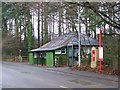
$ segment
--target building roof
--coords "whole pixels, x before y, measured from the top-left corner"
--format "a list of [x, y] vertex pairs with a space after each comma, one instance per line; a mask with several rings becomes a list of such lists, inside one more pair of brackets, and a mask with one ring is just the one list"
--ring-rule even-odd
[[[37, 51], [35, 52], [40, 51], [46, 51], [55, 50], [65, 46], [76, 45], [78, 45], [79, 42], [78, 41], [77, 35], [74, 33], [68, 33], [70, 34], [65, 34], [56, 38], [57, 39], [52, 40], [46, 44], [42, 46], [39, 48], [31, 50], [33, 52], [34, 52]], [[80, 35], [80, 42], [82, 46], [94, 46], [98, 45], [98, 40], [88, 36], [81, 34]]]

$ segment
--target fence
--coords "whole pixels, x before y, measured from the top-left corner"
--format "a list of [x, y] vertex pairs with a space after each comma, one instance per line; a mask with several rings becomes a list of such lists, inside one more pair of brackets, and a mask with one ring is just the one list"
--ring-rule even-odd
[[22, 56], [22, 60], [20, 60], [19, 56], [3, 56], [2, 59], [2, 61], [6, 61], [15, 62], [28, 62], [28, 56]]

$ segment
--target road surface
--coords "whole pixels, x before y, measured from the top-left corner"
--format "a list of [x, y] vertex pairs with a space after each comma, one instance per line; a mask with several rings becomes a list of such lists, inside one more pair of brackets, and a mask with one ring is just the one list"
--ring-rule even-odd
[[38, 67], [34, 65], [31, 65], [23, 63], [14, 63], [6, 62], [2, 62], [2, 88], [117, 88], [118, 86], [118, 82], [105, 80], [101, 80], [96, 78], [88, 78], [83, 76], [79, 76], [71, 74], [64, 73], [55, 71], [47, 70], [48, 69]]

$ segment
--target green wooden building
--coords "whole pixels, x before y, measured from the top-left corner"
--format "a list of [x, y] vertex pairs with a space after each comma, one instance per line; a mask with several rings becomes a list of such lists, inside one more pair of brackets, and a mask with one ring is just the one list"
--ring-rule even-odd
[[[30, 60], [29, 58], [29, 63], [32, 64], [40, 64], [45, 65], [49, 67], [60, 66], [71, 66], [76, 63], [77, 63], [78, 59], [78, 43], [79, 45], [77, 35], [74, 33], [67, 33], [69, 34], [65, 34], [54, 39], [39, 48], [31, 50], [30, 53], [34, 53], [33, 54], [34, 57], [31, 56]], [[93, 46], [98, 46], [98, 40], [87, 36], [82, 34], [80, 34], [80, 44], [84, 49], [84, 47], [88, 47], [88, 50], [83, 49], [86, 51], [86, 53], [90, 53], [90, 48]]]

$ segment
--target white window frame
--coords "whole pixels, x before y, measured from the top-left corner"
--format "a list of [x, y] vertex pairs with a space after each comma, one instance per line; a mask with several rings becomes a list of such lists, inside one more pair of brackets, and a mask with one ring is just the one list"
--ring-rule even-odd
[[[62, 48], [61, 50], [61, 54], [66, 54], [66, 53], [66, 48]], [[63, 51], [64, 49], [65, 53], [62, 53], [62, 49]]]

